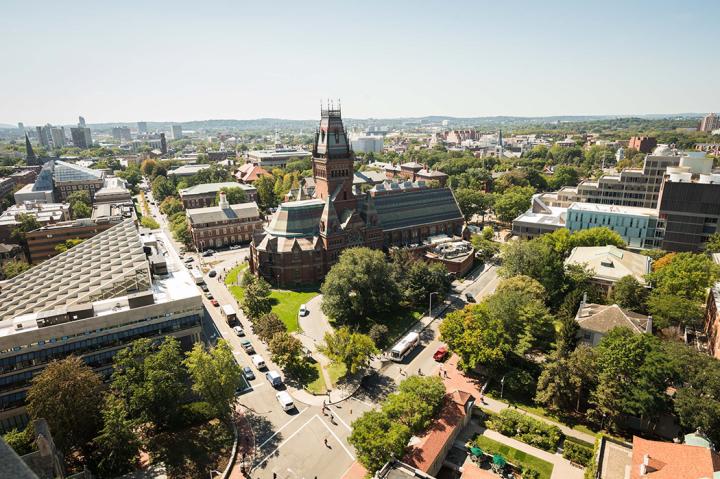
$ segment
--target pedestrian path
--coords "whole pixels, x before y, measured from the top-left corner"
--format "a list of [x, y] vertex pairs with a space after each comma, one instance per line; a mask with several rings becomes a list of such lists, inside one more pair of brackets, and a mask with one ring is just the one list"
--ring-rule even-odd
[[[481, 392], [482, 388], [482, 384], [475, 379], [466, 377], [462, 372], [457, 369], [457, 363], [459, 359], [457, 355], [453, 355], [441, 366], [447, 374], [444, 378], [446, 388], [450, 391], [458, 389], [466, 391], [472, 394], [477, 398], [483, 398], [483, 402], [482, 407], [496, 413], [508, 408], [512, 406], [507, 403], [484, 396]], [[549, 424], [555, 425], [567, 436], [575, 438], [594, 445], [596, 436], [579, 431], [562, 424], [520, 409], [515, 409], [519, 412]]]

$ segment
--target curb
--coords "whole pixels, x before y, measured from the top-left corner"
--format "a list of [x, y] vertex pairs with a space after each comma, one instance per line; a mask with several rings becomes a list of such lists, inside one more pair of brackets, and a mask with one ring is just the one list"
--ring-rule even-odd
[[[349, 399], [355, 395], [362, 385], [362, 381], [363, 380], [359, 381], [357, 387], [345, 397], [333, 402], [328, 402], [328, 405], [333, 405], [338, 404], [345, 401], [345, 400]], [[329, 399], [329, 395], [328, 393], [328, 397]]]
[[237, 427], [234, 420], [232, 424], [234, 435], [234, 441], [229, 462], [225, 469], [221, 475], [222, 479], [227, 479], [235, 463], [238, 445], [238, 432]]

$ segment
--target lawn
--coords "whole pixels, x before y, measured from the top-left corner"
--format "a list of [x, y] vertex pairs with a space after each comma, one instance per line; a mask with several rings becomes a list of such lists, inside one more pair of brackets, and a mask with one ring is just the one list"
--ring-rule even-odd
[[319, 363], [316, 362], [311, 364], [313, 368], [317, 373], [317, 377], [311, 382], [305, 385], [305, 389], [312, 394], [321, 395], [327, 393], [327, 388], [322, 374], [321, 367]]
[[340, 363], [331, 363], [327, 369], [329, 376], [332, 382], [333, 388], [337, 384], [338, 380], [346, 374], [347, 370], [344, 364]]
[[273, 289], [270, 296], [273, 303], [272, 310], [286, 326], [289, 332], [299, 331], [298, 312], [301, 305], [308, 302], [309, 300], [318, 295], [318, 291], [303, 291], [277, 290]]
[[553, 465], [546, 461], [484, 436], [478, 436], [473, 442], [486, 453], [489, 454], [499, 453], [509, 462], [515, 465], [520, 466], [524, 469], [530, 468], [536, 470], [539, 474], [540, 479], [550, 479], [553, 469]]
[[227, 286], [231, 286], [235, 285], [239, 283], [239, 277], [248, 267], [248, 263], [244, 262], [231, 269], [227, 274], [225, 279], [225, 283]]

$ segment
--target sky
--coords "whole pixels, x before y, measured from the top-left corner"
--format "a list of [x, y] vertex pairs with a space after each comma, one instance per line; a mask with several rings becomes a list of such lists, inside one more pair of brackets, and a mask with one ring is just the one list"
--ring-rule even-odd
[[720, 67], [717, 36], [720, 0], [529, 1], [516, 0], [436, 1], [249, 1], [75, 0], [71, 1], [1, 0], [0, 17], [0, 124], [73, 124], [81, 114], [88, 123], [262, 118], [317, 119], [321, 100], [341, 99], [344, 117], [379, 118], [434, 115], [487, 116], [614, 115], [719, 111], [720, 107]]

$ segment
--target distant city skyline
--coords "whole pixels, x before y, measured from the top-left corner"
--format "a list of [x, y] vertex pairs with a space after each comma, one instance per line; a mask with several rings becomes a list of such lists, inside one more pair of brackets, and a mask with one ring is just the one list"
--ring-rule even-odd
[[321, 100], [341, 98], [344, 115], [355, 118], [383, 118], [440, 115], [460, 117], [497, 116], [632, 115], [720, 111], [720, 101], [715, 80], [720, 76], [720, 66], [716, 61], [716, 20], [720, 15], [720, 2], [709, 0], [576, 3], [568, 1], [470, 2], [410, 2], [319, 3], [274, 2], [272, 8], [260, 2], [209, 1], [200, 5], [182, 0], [153, 2], [151, 9], [137, 0], [108, 4], [81, 2], [62, 3], [39, 0], [31, 10], [20, 0], [5, 1], [0, 22], [0, 59], [6, 68], [0, 79], [0, 123], [14, 125], [75, 124], [80, 114], [90, 123], [181, 122], [197, 120], [278, 118], [303, 120], [316, 118]]

